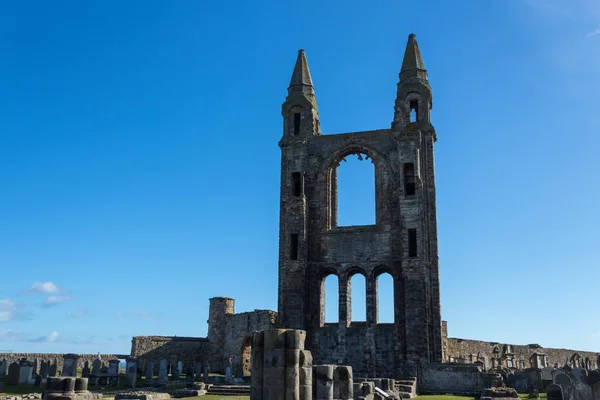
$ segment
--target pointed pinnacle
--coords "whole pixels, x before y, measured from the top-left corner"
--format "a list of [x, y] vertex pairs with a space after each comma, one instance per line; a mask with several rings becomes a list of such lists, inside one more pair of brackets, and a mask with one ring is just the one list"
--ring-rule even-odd
[[296, 62], [288, 90], [288, 94], [297, 93], [314, 94], [314, 89], [307, 61], [304, 50], [300, 49], [298, 52], [298, 56]]
[[415, 77], [423, 79], [427, 79], [427, 74], [418, 45], [415, 34], [411, 33], [409, 36], [404, 56], [400, 74], [400, 79], [404, 78]]

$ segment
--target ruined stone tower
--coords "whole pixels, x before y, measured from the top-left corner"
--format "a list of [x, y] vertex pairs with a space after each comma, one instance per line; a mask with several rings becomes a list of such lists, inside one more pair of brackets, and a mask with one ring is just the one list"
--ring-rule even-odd
[[[304, 51], [300, 49], [282, 110], [283, 120], [283, 136], [279, 143], [282, 152], [281, 177], [278, 310], [280, 327], [307, 330], [307, 348], [313, 352], [315, 363], [340, 363], [352, 366], [358, 376], [391, 377], [415, 373], [417, 363], [442, 362], [442, 351], [437, 229], [433, 147], [437, 137], [430, 121], [432, 94], [415, 35], [411, 34], [408, 39], [400, 73], [391, 128], [371, 131], [323, 135], [320, 128], [315, 92]], [[372, 161], [375, 168], [375, 224], [363, 226], [337, 226], [337, 168], [341, 160], [351, 153]], [[377, 277], [383, 273], [390, 273], [394, 283], [394, 324], [378, 324]], [[350, 278], [355, 274], [364, 274], [366, 285], [366, 322], [351, 323]], [[324, 279], [332, 273], [339, 278], [339, 323], [324, 323]]]

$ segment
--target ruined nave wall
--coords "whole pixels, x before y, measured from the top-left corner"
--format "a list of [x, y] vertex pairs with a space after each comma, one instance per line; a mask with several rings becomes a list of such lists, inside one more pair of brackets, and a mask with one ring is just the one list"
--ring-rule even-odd
[[[526, 368], [535, 367], [532, 363], [532, 355], [539, 354], [547, 356], [547, 366], [552, 368], [556, 363], [560, 367], [564, 366], [567, 362], [571, 362], [573, 367], [582, 366], [586, 366], [586, 362], [590, 362], [589, 366], [593, 369], [598, 367], [598, 353], [567, 349], [545, 348], [537, 344], [520, 345], [455, 338], [447, 338], [444, 340], [446, 349], [444, 362], [471, 363], [477, 361], [487, 362], [486, 366], [491, 367], [494, 359], [498, 360], [501, 366], [505, 368]], [[512, 359], [512, 366], [508, 364]]]

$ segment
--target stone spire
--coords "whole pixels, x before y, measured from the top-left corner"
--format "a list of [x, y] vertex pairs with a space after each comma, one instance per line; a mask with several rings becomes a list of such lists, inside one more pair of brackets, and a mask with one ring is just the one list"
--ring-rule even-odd
[[314, 95], [314, 89], [307, 61], [304, 50], [300, 49], [297, 58], [296, 62], [288, 90], [288, 94], [291, 95], [294, 93], [300, 93], [305, 94]]
[[408, 78], [417, 78], [427, 80], [427, 72], [424, 65], [418, 45], [415, 34], [411, 33], [409, 36], [404, 56], [400, 74], [400, 80]]

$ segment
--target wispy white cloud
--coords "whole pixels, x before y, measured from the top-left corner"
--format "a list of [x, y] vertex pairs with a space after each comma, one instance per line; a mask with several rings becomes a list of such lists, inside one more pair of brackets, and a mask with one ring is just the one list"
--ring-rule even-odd
[[0, 342], [3, 341], [16, 341], [22, 338], [22, 332], [18, 330], [11, 329], [8, 329], [4, 330], [0, 330]]
[[59, 293], [62, 291], [59, 286], [52, 282], [34, 282], [32, 286], [27, 292], [30, 293], [39, 293], [52, 294]]
[[86, 310], [81, 310], [83, 311], [79, 311], [73, 312], [69, 315], [74, 318], [82, 318], [88, 315], [88, 311]]
[[0, 322], [6, 322], [11, 320], [14, 318], [16, 311], [16, 303], [10, 299], [6, 298], [4, 299], [0, 299]]
[[64, 303], [69, 301], [73, 299], [69, 296], [56, 296], [52, 295], [54, 296], [48, 296], [43, 305], [46, 307], [50, 307]]
[[47, 343], [56, 342], [59, 340], [60, 336], [58, 332], [54, 331], [50, 333], [50, 334], [36, 338], [30, 339], [27, 341], [34, 343]]
[[585, 35], [585, 37], [590, 37], [598, 35], [600, 35], [600, 28], [597, 29]]

